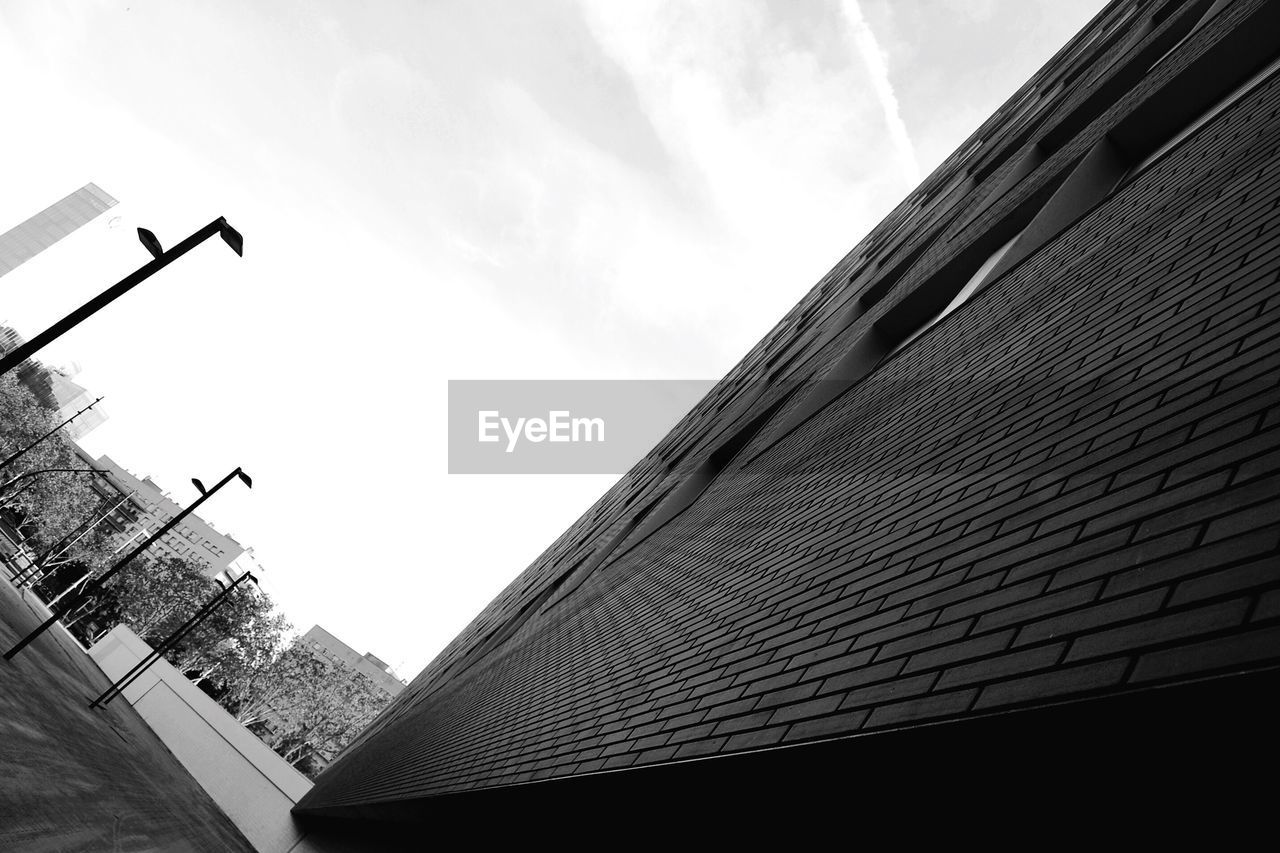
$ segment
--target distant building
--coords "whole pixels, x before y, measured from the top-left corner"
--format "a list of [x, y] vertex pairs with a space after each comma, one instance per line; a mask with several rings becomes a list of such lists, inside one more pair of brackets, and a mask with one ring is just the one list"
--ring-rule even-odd
[[89, 183], [13, 228], [0, 235], [0, 277], [6, 274], [89, 222], [119, 202], [93, 184]]
[[393, 673], [389, 665], [370, 653], [362, 655], [321, 627], [316, 625], [302, 636], [302, 640], [317, 657], [362, 675], [391, 698], [400, 694], [407, 685]]
[[[362, 655], [327, 631], [316, 624], [301, 637], [300, 641], [317, 659], [348, 673], [353, 677], [362, 678], [379, 692], [388, 702], [404, 690], [407, 684], [395, 675], [388, 664], [370, 653]], [[317, 749], [310, 762], [313, 771], [323, 770], [336, 756], [337, 750]], [[277, 723], [278, 714], [273, 710], [266, 715], [269, 727]]]
[[[67, 420], [91, 404], [94, 398], [87, 390], [72, 380], [73, 375], [52, 367], [48, 371], [51, 382], [51, 394], [58, 410], [58, 421]], [[107, 420], [107, 416], [99, 404], [92, 409], [86, 411], [65, 427], [66, 434], [74, 440], [79, 440]]]
[[[248, 546], [241, 554], [229, 562], [227, 569], [214, 578], [224, 585], [233, 582], [246, 573], [252, 573], [255, 578], [262, 578], [263, 568], [254, 553], [254, 548]], [[256, 589], [256, 586], [251, 586], [250, 589]]]
[[[0, 235], [0, 277], [8, 273], [117, 204], [116, 200], [94, 184], [89, 183], [18, 225]], [[18, 377], [44, 405], [57, 411], [59, 420], [65, 420], [87, 405], [92, 399], [86, 390], [72, 381], [67, 373], [45, 367], [35, 360], [28, 360], [17, 369]], [[66, 430], [72, 439], [79, 439], [106, 420], [106, 415], [96, 407], [77, 418]], [[0, 327], [0, 355], [25, 342], [12, 328]]]
[[[72, 380], [74, 374], [55, 368], [50, 368], [33, 359], [28, 359], [16, 369], [18, 378], [32, 393], [43, 406], [56, 412], [54, 416], [58, 422], [67, 420], [92, 402], [93, 397], [87, 390]], [[69, 437], [76, 441], [103, 423], [108, 418], [99, 405], [83, 413], [64, 429]], [[5, 354], [25, 342], [24, 338], [10, 327], [0, 326], [0, 354]]]
[[[109, 488], [117, 494], [128, 499], [109, 519], [121, 542], [121, 550], [142, 541], [180, 513], [183, 508], [149, 477], [138, 478], [105, 455], [95, 460], [79, 450], [81, 458], [97, 469], [107, 472]], [[229, 566], [245, 552], [245, 548], [231, 537], [218, 531], [192, 513], [149, 549], [152, 556], [167, 556], [191, 560], [203, 565], [211, 577], [227, 571]], [[105, 484], [99, 481], [99, 491], [105, 491]]]

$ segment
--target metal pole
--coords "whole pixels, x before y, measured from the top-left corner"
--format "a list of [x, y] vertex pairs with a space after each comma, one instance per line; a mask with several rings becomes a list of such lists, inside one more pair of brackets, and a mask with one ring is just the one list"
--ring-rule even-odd
[[90, 709], [107, 704], [117, 696], [157, 660], [173, 647], [212, 613], [233, 590], [246, 578], [256, 581], [250, 572], [246, 572], [204, 605], [169, 637], [154, 649], [129, 671], [89, 704]]
[[83, 575], [71, 584], [61, 593], [46, 605], [51, 608], [57, 604], [61, 599], [89, 581], [91, 577], [91, 572], [87, 569]]
[[113, 555], [118, 554], [135, 541], [136, 541], [139, 536], [146, 536], [150, 533], [144, 525], [135, 521], [134, 523], [138, 524], [139, 528], [139, 531], [132, 535], [113, 552]]
[[157, 272], [211, 237], [227, 231], [229, 227], [223, 217], [219, 217], [167, 251], [160, 253], [150, 262], [127, 276], [36, 336], [30, 341], [17, 347], [0, 359], [0, 376], [17, 367], [49, 343], [56, 339]]
[[[22, 474], [0, 486], [0, 492], [22, 479], [45, 473], [88, 473], [103, 476], [107, 476], [106, 472], [95, 469], [78, 469], [56, 468], [54, 469], [42, 469]], [[53, 549], [58, 547], [70, 537], [80, 531], [84, 523], [82, 523], [59, 539], [56, 543], [45, 551], [28, 569], [21, 580], [23, 583], [33, 573], [43, 568], [44, 563]]]
[[[90, 522], [93, 516], [92, 514], [83, 520], [75, 527], [66, 533], [55, 542], [47, 547], [34, 563], [32, 568], [22, 580], [21, 583], [25, 583], [31, 579], [31, 575], [37, 572], [42, 572], [48, 562], [55, 558], [54, 550], [62, 547], [73, 537], [77, 536]], [[100, 501], [99, 506], [103, 505], [106, 501]], [[97, 506], [91, 511], [96, 514]]]
[[69, 424], [85, 412], [93, 408], [104, 397], [100, 397], [91, 403], [22, 449], [16, 452], [0, 463], [0, 470], [4, 469], [62, 428]]
[[[128, 501], [137, 493], [135, 489], [108, 509], [104, 514], [94, 520], [81, 531], [78, 527], [79, 534], [56, 553], [41, 559], [39, 563], [41, 567], [45, 567], [49, 563], [61, 556], [77, 543], [92, 532], [101, 522], [105, 520], [122, 505]], [[43, 573], [39, 578], [28, 579], [30, 584], [38, 582], [44, 577]], [[59, 595], [54, 601], [58, 600], [63, 596]], [[24, 583], [29, 582], [24, 579]]]
[[91, 702], [88, 707], [92, 709], [101, 704], [105, 705], [138, 677], [166, 652], [185, 629], [194, 622], [202, 621], [230, 591], [229, 587], [222, 590], [210, 601], [203, 605], [167, 639], [153, 649], [121, 678], [112, 684], [110, 688]]
[[[92, 573], [90, 569], [86, 569], [82, 576], [72, 583], [62, 592], [46, 605], [51, 608], [54, 606], [66, 596], [81, 587], [91, 579]], [[109, 517], [112, 512], [113, 512], [130, 499], [136, 492], [136, 490], [132, 490], [129, 495], [122, 499], [90, 526], [90, 530], [103, 520]], [[118, 554], [129, 543], [127, 542], [115, 550], [112, 554]], [[81, 536], [87, 535], [87, 532]]]
[[177, 515], [115, 565], [84, 587], [78, 595], [74, 596], [68, 605], [53, 610], [52, 615], [43, 623], [27, 635], [3, 655], [3, 660], [10, 660], [39, 636], [49, 629], [65, 613], [74, 609], [87, 599], [91, 597], [110, 579], [146, 549], [189, 515], [209, 498], [234, 478], [239, 477], [248, 482], [246, 476], [239, 467], [227, 475], [212, 488], [202, 493], [201, 497]]

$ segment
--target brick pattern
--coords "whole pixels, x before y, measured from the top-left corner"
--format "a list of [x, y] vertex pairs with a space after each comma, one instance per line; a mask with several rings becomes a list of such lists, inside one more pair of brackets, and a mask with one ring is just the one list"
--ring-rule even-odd
[[[1280, 76], [1276, 76], [806, 423], [756, 457], [749, 447], [691, 507], [543, 612], [526, 612], [517, 630], [482, 656], [473, 651], [688, 466], [652, 457], [615, 488], [500, 597], [319, 782], [303, 806], [337, 805], [434, 794], [814, 740], [1280, 664], [1280, 119]], [[893, 290], [906, 292], [943, 261], [929, 252]], [[1234, 27], [1254, 4], [1240, 1], [1217, 17], [1212, 27]], [[1208, 27], [1184, 48], [1192, 52], [1215, 37]], [[1108, 111], [1114, 119], [1132, 107], [1140, 92]], [[693, 414], [714, 421], [714, 399]]]

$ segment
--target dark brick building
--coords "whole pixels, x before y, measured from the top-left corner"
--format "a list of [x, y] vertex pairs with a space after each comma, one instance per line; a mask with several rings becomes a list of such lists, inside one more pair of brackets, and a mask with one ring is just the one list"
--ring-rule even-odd
[[863, 820], [886, 809], [1028, 805], [1049, 810], [1081, 773], [1110, 797], [1162, 797], [1168, 808], [1240, 786], [1244, 766], [1274, 761], [1280, 633], [1280, 60], [1280, 3], [1261, 0], [1116, 0], [1091, 22], [807, 295], [683, 422], [489, 606], [321, 778], [295, 812], [320, 832], [354, 829], [357, 837], [394, 822], [537, 813], [557, 827], [589, 801], [640, 833], [678, 814], [748, 830], [825, 806], [859, 807]]

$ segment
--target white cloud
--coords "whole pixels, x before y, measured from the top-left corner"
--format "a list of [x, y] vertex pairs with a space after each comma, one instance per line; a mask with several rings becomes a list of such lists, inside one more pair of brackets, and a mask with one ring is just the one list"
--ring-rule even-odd
[[529, 5], [500, 0], [383, 0], [376, 15], [339, 0], [242, 5], [235, 13], [195, 0], [129, 4], [10, 0], [0, 21], [0, 74], [15, 81], [5, 113], [16, 119], [0, 140], [0, 162], [9, 165], [0, 216], [14, 223], [91, 179], [121, 200], [119, 229], [90, 227], [4, 279], [4, 316], [29, 330], [50, 320], [143, 261], [130, 231], [145, 224], [169, 243], [221, 213], [246, 234], [246, 258], [205, 247], [60, 343], [53, 360], [84, 364], [83, 383], [108, 397], [112, 420], [93, 436], [100, 448], [172, 488], [241, 464], [256, 477], [253, 493], [221, 495], [209, 518], [257, 550], [271, 583], [302, 628], [317, 620], [352, 644], [417, 670], [607, 486], [610, 478], [449, 478], [444, 472], [445, 380], [452, 378], [517, 377], [714, 378], [729, 367], [916, 182], [915, 153], [945, 148], [932, 124], [904, 125], [941, 96], [911, 96], [917, 64], [893, 65], [909, 45], [888, 39], [874, 9], [851, 5], [654, 0]]
[[904, 178], [912, 187], [920, 182], [921, 176], [913, 144], [903, 119], [890, 76], [888, 58], [863, 15], [859, 0], [844, 0], [842, 7], [852, 31], [855, 45], [868, 73], [873, 90], [883, 112], [887, 129], [894, 146], [896, 160]]

